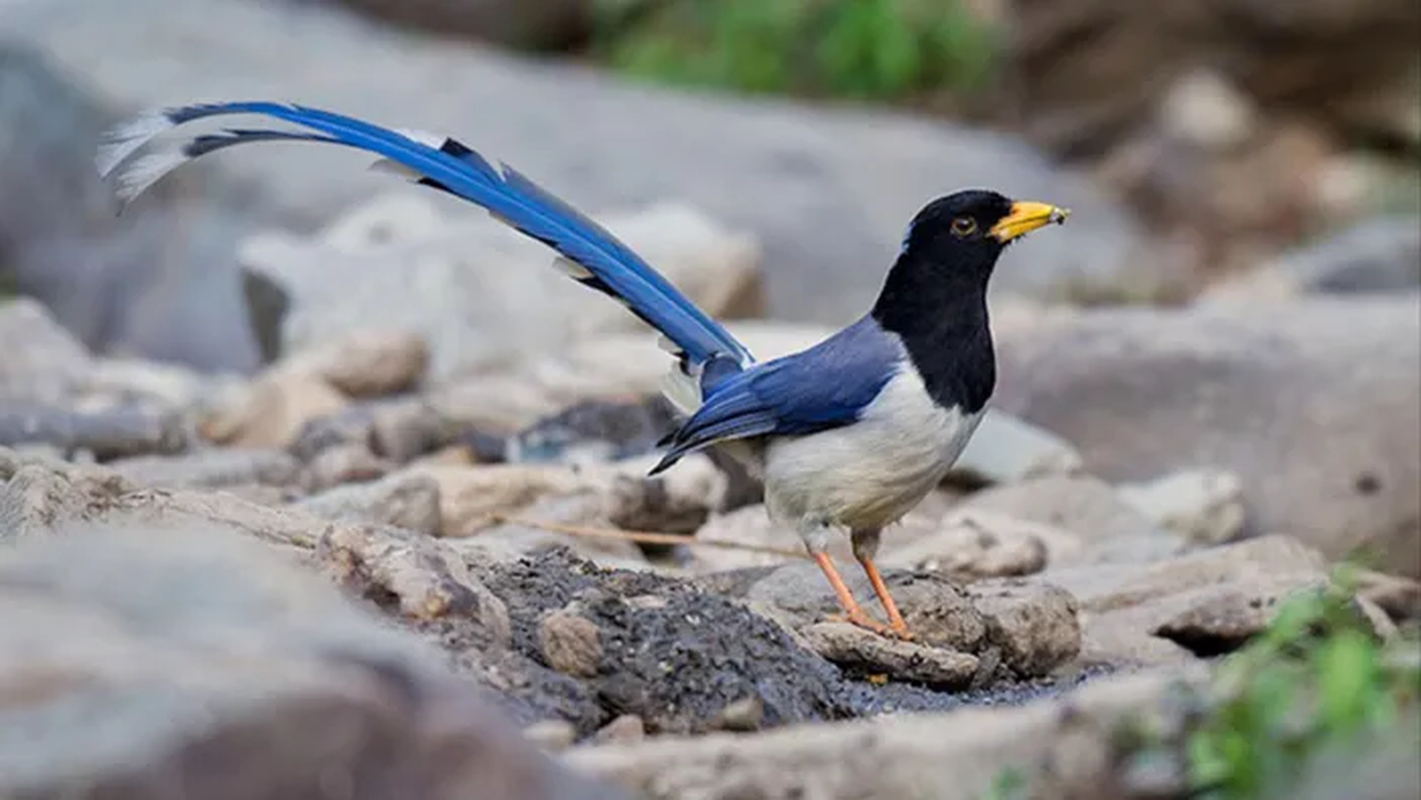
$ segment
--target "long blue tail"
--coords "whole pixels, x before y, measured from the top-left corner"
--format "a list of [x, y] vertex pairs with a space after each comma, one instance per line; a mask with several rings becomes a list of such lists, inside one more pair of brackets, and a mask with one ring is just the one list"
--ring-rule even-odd
[[506, 164], [494, 165], [468, 147], [450, 138], [415, 132], [397, 132], [353, 118], [308, 107], [270, 102], [226, 102], [167, 108], [132, 120], [109, 133], [95, 160], [101, 176], [107, 176], [160, 134], [185, 123], [211, 117], [238, 114], [264, 115], [297, 125], [314, 132], [235, 128], [194, 136], [135, 160], [118, 174], [118, 195], [127, 202], [186, 161], [239, 144], [266, 141], [300, 141], [342, 145], [382, 156], [376, 167], [404, 175], [415, 182], [453, 194], [487, 209], [496, 219], [556, 250], [562, 256], [555, 264], [580, 283], [616, 298], [675, 345], [683, 373], [698, 376], [706, 364], [743, 367], [754, 361], [745, 346], [690, 301], [644, 260], [602, 227]]

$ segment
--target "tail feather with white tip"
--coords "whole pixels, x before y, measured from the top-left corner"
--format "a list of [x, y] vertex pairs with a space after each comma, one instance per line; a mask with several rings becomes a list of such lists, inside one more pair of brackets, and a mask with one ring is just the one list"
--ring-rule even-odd
[[[744, 345], [697, 307], [645, 261], [605, 229], [506, 164], [495, 165], [469, 147], [449, 137], [412, 131], [395, 131], [340, 114], [294, 104], [254, 101], [209, 103], [167, 108], [137, 118], [110, 131], [95, 160], [102, 177], [117, 172], [117, 195], [127, 203], [186, 161], [239, 144], [258, 142], [313, 142], [361, 149], [381, 157], [371, 168], [397, 174], [479, 205], [500, 221], [557, 251], [555, 266], [577, 282], [613, 297], [666, 338], [678, 362], [663, 390], [687, 414], [700, 402], [704, 367], [714, 362], [714, 373], [747, 367], [754, 359]], [[189, 137], [135, 159], [131, 158], [164, 133], [186, 123], [212, 117], [243, 114], [265, 116], [301, 127], [296, 131], [237, 127]]]

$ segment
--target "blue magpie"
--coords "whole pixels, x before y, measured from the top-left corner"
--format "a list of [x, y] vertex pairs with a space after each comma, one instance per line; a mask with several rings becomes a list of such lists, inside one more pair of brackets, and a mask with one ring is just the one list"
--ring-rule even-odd
[[[481, 205], [495, 218], [558, 252], [554, 264], [575, 280], [617, 300], [658, 332], [676, 361], [661, 388], [685, 418], [661, 443], [666, 453], [650, 474], [663, 472], [687, 454], [715, 446], [740, 461], [764, 483], [767, 512], [777, 524], [793, 526], [828, 580], [848, 621], [880, 634], [912, 637], [874, 562], [882, 530], [904, 516], [939, 484], [974, 432], [994, 391], [997, 370], [987, 308], [987, 283], [1004, 248], [1021, 236], [1048, 224], [1064, 222], [1069, 212], [1045, 203], [1010, 199], [992, 190], [963, 190], [932, 200], [913, 217], [875, 303], [863, 317], [807, 350], [766, 361], [756, 361], [747, 348], [615, 236], [508, 165], [491, 162], [464, 144], [442, 135], [392, 130], [347, 116], [301, 105], [258, 101], [209, 103], [167, 108], [134, 119], [108, 132], [95, 161], [102, 177], [117, 171], [117, 195], [125, 203], [187, 160], [243, 143], [300, 141], [342, 145], [379, 155], [372, 167]], [[855, 553], [887, 615], [886, 627], [863, 612], [826, 552], [829, 535], [847, 529]], [[294, 125], [294, 129], [232, 127], [160, 145], [158, 136], [185, 123], [229, 115], [256, 115]]]

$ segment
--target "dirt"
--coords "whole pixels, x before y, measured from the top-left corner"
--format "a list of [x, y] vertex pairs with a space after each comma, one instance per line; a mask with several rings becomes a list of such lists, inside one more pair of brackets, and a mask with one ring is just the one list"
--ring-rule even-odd
[[[600, 568], [559, 546], [510, 563], [470, 567], [483, 583], [506, 603], [512, 630], [512, 651], [503, 667], [525, 673], [512, 683], [523, 690], [510, 692], [519, 720], [556, 716], [572, 723], [583, 738], [620, 715], [635, 714], [645, 721], [647, 733], [697, 733], [720, 729], [767, 728], [798, 722], [839, 720], [903, 711], [937, 711], [972, 705], [1011, 705], [1061, 692], [1104, 673], [1099, 671], [1027, 681], [996, 681], [989, 688], [950, 693], [907, 682], [881, 682], [881, 677], [846, 671], [803, 647], [784, 628], [726, 598], [653, 574]], [[574, 615], [594, 624], [600, 658], [591, 677], [578, 678], [553, 671], [539, 635], [541, 622], [553, 615]], [[747, 723], [746, 704], [754, 708]], [[599, 708], [591, 714], [589, 700]]]

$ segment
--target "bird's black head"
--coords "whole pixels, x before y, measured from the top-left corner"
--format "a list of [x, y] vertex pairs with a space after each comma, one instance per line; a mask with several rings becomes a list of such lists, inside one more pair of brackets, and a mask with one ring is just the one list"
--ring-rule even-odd
[[1002, 251], [1021, 236], [1047, 224], [1064, 222], [1069, 212], [1046, 204], [1028, 201], [1014, 201], [995, 191], [975, 189], [961, 191], [933, 200], [913, 218], [904, 236], [901, 260], [917, 263], [923, 269], [940, 273], [938, 277], [952, 281], [962, 278], [984, 281], [989, 277]]
[[995, 383], [995, 365], [986, 301], [988, 281], [1003, 250], [1025, 234], [1049, 224], [1065, 222], [1068, 211], [1035, 201], [1015, 201], [990, 190], [964, 190], [936, 199], [923, 208], [909, 224], [900, 253], [871, 312], [881, 327], [901, 337], [933, 400], [945, 407], [960, 407], [970, 411], [980, 410], [990, 397]]

